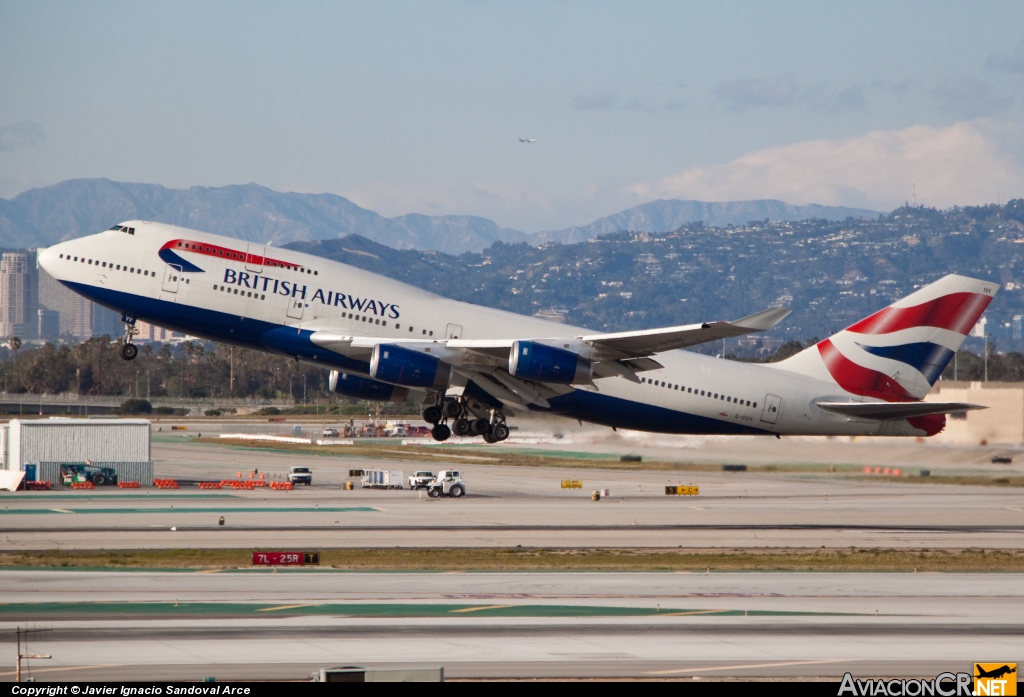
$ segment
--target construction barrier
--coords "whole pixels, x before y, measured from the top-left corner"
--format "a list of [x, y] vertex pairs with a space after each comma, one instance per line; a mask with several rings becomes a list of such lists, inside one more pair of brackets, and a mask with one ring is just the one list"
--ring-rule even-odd
[[173, 431], [185, 431], [187, 430], [187, 426], [172, 426], [171, 429]]
[[86, 481], [84, 482], [73, 482], [71, 485], [73, 489], [93, 489], [96, 487], [92, 482]]
[[25, 490], [32, 491], [40, 491], [51, 490], [51, 483], [48, 481], [32, 481], [30, 482], [24, 482], [24, 486]]
[[699, 486], [686, 486], [681, 485], [677, 486], [665, 486], [665, 494], [668, 495], [693, 496], [699, 495]]
[[200, 489], [222, 489], [222, 482], [198, 482], [197, 485]]
[[582, 480], [561, 480], [561, 488], [566, 489], [582, 489], [583, 484]]
[[901, 471], [899, 468], [879, 467], [873, 467], [864, 467], [864, 474], [871, 474], [887, 476], [901, 476]]
[[140, 488], [140, 482], [123, 481], [118, 483], [118, 487], [124, 489], [135, 489]]
[[154, 486], [161, 489], [178, 489], [180, 488], [178, 484], [175, 480], [169, 479], [154, 479]]
[[294, 486], [289, 482], [270, 482], [270, 488], [278, 490], [293, 490]]

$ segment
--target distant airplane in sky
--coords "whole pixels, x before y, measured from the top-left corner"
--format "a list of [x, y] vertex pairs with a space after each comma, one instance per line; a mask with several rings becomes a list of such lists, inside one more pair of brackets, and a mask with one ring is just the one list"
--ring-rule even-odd
[[525, 139], [520, 137], [518, 140], [522, 143], [533, 143], [537, 142], [537, 139]]

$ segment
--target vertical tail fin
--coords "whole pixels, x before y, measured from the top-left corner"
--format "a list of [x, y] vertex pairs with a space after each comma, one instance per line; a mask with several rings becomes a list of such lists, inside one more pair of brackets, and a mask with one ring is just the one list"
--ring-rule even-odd
[[948, 275], [788, 359], [777, 364], [779, 368], [833, 382], [848, 393], [891, 402], [920, 400], [926, 395], [998, 291], [999, 284], [956, 275]]

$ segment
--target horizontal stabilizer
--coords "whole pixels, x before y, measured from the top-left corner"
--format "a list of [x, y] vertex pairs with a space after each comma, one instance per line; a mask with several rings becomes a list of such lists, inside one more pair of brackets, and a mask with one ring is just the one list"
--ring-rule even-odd
[[854, 402], [817, 402], [817, 406], [824, 410], [846, 416], [874, 420], [883, 420], [902, 419], [941, 414], [961, 412], [987, 408], [983, 406], [965, 403], [953, 402], [918, 402], [872, 402], [868, 403]]

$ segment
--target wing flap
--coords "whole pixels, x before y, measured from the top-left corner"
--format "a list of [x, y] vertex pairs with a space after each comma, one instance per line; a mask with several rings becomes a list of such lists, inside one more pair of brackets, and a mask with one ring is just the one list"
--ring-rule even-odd
[[955, 402], [827, 402], [823, 401], [816, 404], [823, 410], [846, 416], [871, 420], [887, 420], [911, 418], [931, 415], [953, 413], [988, 408], [984, 406]]

